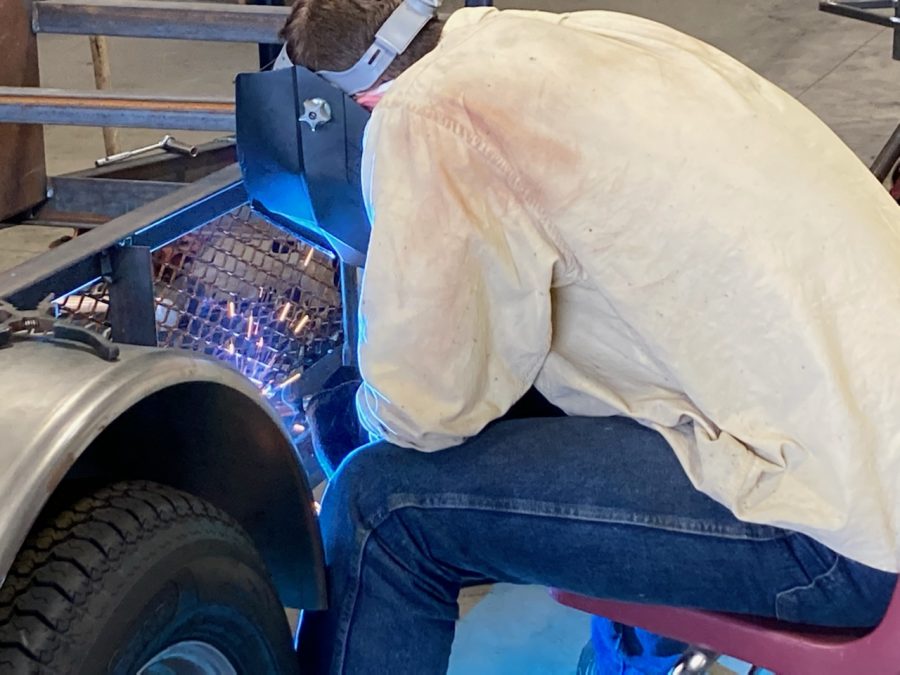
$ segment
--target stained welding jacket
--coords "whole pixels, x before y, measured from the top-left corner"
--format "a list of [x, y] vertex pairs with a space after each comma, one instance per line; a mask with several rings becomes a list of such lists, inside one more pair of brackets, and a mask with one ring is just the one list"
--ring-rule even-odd
[[739, 519], [805, 532], [841, 554], [879, 569], [897, 572], [900, 545], [900, 209], [847, 146], [801, 103], [727, 55], [698, 40], [651, 21], [607, 11], [568, 14], [470, 9], [452, 14], [438, 48], [400, 76], [374, 111], [366, 142], [363, 186], [374, 224], [361, 301], [360, 363], [365, 382], [356, 399], [362, 422], [371, 432], [401, 446], [432, 452], [458, 444], [504, 414], [532, 385], [570, 415], [628, 415], [665, 436], [695, 486], [731, 509]]

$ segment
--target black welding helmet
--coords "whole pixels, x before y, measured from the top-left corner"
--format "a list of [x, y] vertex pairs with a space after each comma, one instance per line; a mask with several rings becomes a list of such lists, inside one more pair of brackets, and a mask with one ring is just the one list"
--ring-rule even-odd
[[272, 71], [239, 75], [236, 82], [237, 130], [238, 157], [248, 195], [254, 206], [275, 222], [316, 244], [330, 247], [346, 262], [360, 266], [364, 264], [370, 228], [362, 195], [360, 173], [364, 132], [370, 113], [355, 102], [352, 96], [373, 86], [398, 54], [402, 53], [426, 24], [434, 17], [441, 0], [405, 0], [380, 28], [372, 45], [354, 67], [342, 72], [321, 71], [317, 73], [290, 63], [283, 51]]

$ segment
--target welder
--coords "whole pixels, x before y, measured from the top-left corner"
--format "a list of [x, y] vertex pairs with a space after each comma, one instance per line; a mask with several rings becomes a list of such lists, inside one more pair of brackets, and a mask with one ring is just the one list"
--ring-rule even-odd
[[[867, 627], [879, 622], [896, 582], [900, 498], [895, 488], [900, 464], [900, 210], [856, 156], [815, 116], [783, 91], [717, 49], [658, 23], [610, 11], [557, 14], [470, 8], [430, 21], [373, 76], [370, 67], [387, 49], [375, 33], [401, 5], [397, 0], [299, 0], [283, 32], [291, 62], [322, 75], [372, 109], [362, 163], [362, 187], [372, 226], [362, 289], [359, 358], [362, 383], [337, 388], [354, 395], [362, 427], [376, 440], [342, 459], [324, 498], [321, 520], [329, 568], [330, 610], [304, 617], [299, 646], [304, 665], [314, 660], [320, 673], [438, 674], [447, 668], [461, 587], [492, 582], [550, 585], [605, 598], [742, 613], [816, 625]], [[674, 657], [641, 653], [643, 646], [612, 628], [598, 631], [599, 672], [664, 672]], [[535, 415], [509, 415], [526, 396], [547, 402]]]

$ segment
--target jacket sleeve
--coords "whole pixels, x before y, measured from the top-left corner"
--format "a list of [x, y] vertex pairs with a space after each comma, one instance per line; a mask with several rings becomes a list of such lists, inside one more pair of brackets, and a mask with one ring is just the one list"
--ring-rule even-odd
[[557, 253], [531, 212], [517, 196], [517, 181], [488, 146], [456, 126], [403, 109], [390, 109], [376, 112], [366, 145], [372, 159], [362, 172], [373, 226], [361, 297], [359, 359], [364, 382], [356, 398], [361, 423], [372, 434], [404, 447], [433, 451], [459, 444], [505, 413], [531, 386], [549, 350], [551, 335], [550, 286]]

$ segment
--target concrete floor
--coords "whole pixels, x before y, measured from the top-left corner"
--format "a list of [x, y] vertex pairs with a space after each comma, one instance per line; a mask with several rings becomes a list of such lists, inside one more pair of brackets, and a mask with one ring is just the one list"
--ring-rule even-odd
[[[872, 159], [900, 118], [899, 64], [890, 60], [891, 35], [885, 29], [817, 13], [815, 0], [746, 0], [742, 2], [711, 0], [522, 0], [518, 2], [498, 2], [498, 6], [563, 11], [614, 9], [661, 20], [706, 40], [743, 61], [790, 92], [821, 116], [867, 163]], [[498, 586], [486, 597], [478, 590], [468, 592], [463, 600], [468, 613], [460, 624], [451, 665], [452, 675], [559, 675], [573, 673], [580, 649], [587, 639], [588, 619], [552, 604], [543, 589]], [[112, 77], [115, 88], [175, 94], [230, 95], [234, 73], [255, 68], [256, 52], [253, 46], [113, 39], [111, 43]], [[40, 49], [43, 83], [50, 87], [90, 88], [92, 84], [88, 40], [80, 37], [41, 36]], [[103, 153], [100, 130], [58, 127], [46, 129], [50, 173], [61, 173], [86, 167]], [[17, 228], [0, 231], [0, 270], [18, 263], [42, 251], [60, 232], [38, 228]], [[121, 132], [123, 148], [133, 147], [158, 140], [160, 131], [126, 130]], [[197, 142], [213, 136], [186, 132], [177, 137]]]

